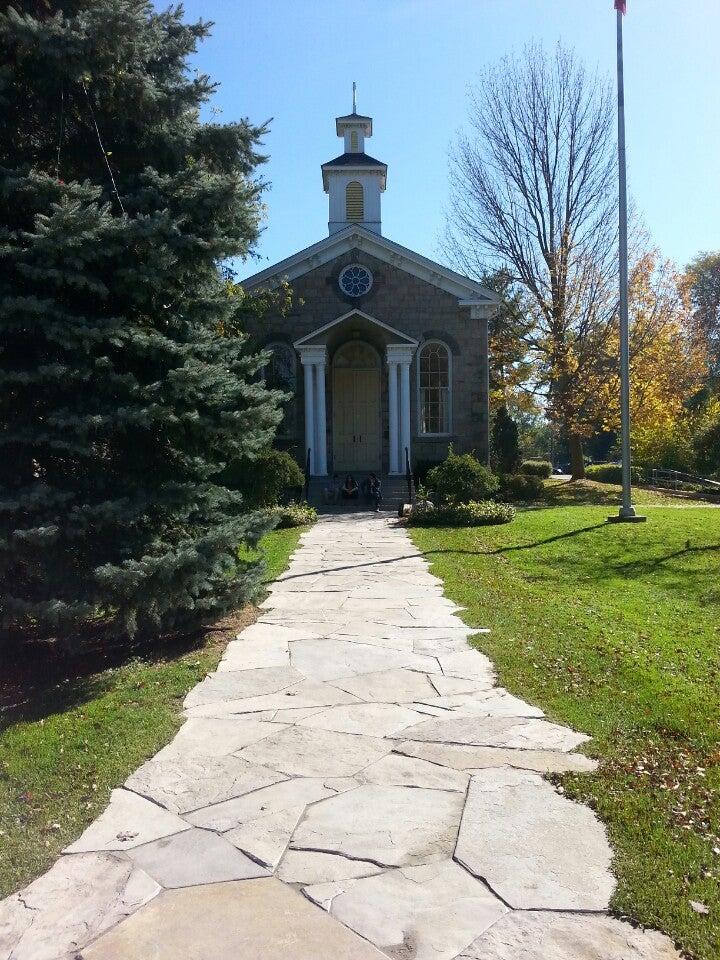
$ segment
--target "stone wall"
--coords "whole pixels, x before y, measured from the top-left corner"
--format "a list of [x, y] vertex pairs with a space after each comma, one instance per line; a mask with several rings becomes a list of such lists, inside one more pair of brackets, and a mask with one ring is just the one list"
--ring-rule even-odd
[[[276, 341], [291, 343], [356, 308], [422, 342], [428, 339], [441, 339], [452, 351], [452, 434], [446, 438], [424, 438], [418, 434], [417, 385], [417, 363], [411, 365], [411, 436], [413, 461], [439, 460], [444, 457], [451, 441], [457, 452], [474, 451], [481, 460], [486, 455], [488, 431], [485, 417], [484, 366], [486, 361], [481, 350], [481, 321], [470, 319], [470, 309], [459, 307], [456, 297], [429, 283], [358, 250], [354, 250], [297, 278], [292, 284], [295, 303], [288, 316], [269, 313], [261, 324], [249, 331], [255, 345], [260, 346]], [[338, 287], [337, 278], [343, 267], [355, 262], [365, 265], [373, 272], [373, 286], [367, 295], [355, 299], [344, 295]], [[382, 355], [383, 469], [387, 469], [388, 422], [387, 411], [387, 378], [383, 348], [387, 339], [376, 326], [356, 332], [375, 346]], [[301, 365], [297, 360], [297, 397], [284, 446], [296, 447], [300, 460], [303, 446], [303, 378]], [[339, 343], [337, 335], [328, 342], [327, 419], [330, 465], [332, 458], [332, 356]], [[349, 333], [344, 330], [340, 342], [346, 342]]]

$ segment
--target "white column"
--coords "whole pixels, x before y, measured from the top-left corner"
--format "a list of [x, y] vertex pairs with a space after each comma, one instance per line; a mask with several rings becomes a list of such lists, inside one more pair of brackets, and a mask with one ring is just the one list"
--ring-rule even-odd
[[400, 363], [400, 455], [401, 459], [400, 466], [401, 473], [405, 471], [406, 459], [406, 449], [409, 457], [411, 456], [410, 443], [410, 383], [409, 374], [410, 362], [407, 360]]
[[387, 344], [388, 382], [390, 465], [390, 472], [400, 474], [405, 473], [405, 448], [410, 454], [410, 383], [409, 370], [416, 345], [402, 344]]
[[316, 456], [315, 461], [316, 473], [321, 476], [327, 476], [327, 448], [326, 425], [326, 398], [325, 393], [326, 355], [322, 360], [314, 364], [316, 380], [316, 402], [315, 406], [316, 422]]
[[399, 465], [398, 404], [398, 366], [397, 362], [388, 358], [387, 364], [388, 368], [388, 397], [389, 419], [389, 473], [394, 474], [399, 473]]
[[314, 408], [313, 369], [313, 364], [306, 361], [304, 355], [301, 359], [304, 370], [304, 385], [305, 395], [304, 399], [305, 407], [305, 447], [303, 459], [303, 465], [306, 461], [308, 449], [310, 450], [310, 473], [315, 474], [315, 441]]

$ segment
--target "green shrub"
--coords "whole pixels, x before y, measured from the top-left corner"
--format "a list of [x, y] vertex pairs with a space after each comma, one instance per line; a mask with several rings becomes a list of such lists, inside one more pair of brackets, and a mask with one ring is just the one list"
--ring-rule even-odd
[[516, 423], [510, 415], [505, 405], [501, 405], [494, 418], [492, 428], [492, 442], [493, 460], [499, 472], [503, 474], [508, 473], [513, 473], [517, 470], [521, 458], [518, 437], [518, 428]]
[[521, 473], [506, 475], [502, 481], [502, 493], [505, 498], [512, 501], [520, 501], [527, 502], [541, 500], [545, 492], [544, 480], [539, 475]]
[[544, 460], [529, 459], [522, 462], [519, 470], [523, 474], [547, 479], [552, 475], [552, 465], [550, 461]]
[[447, 459], [430, 470], [427, 476], [427, 485], [438, 500], [442, 502], [461, 503], [486, 500], [492, 497], [499, 489], [499, 481], [489, 469], [481, 464], [472, 454], [457, 455], [450, 449]]
[[433, 509], [415, 511], [410, 515], [409, 524], [415, 526], [430, 526], [469, 527], [510, 523], [516, 514], [515, 508], [509, 504], [490, 501], [451, 504]]
[[298, 491], [304, 486], [304, 474], [293, 457], [285, 451], [269, 448], [261, 453], [255, 461], [241, 460], [233, 461], [221, 475], [221, 482], [227, 486], [241, 491], [244, 495], [248, 506], [274, 506], [281, 500], [286, 491]]
[[416, 486], [427, 486], [427, 479], [429, 472], [441, 462], [438, 458], [434, 459], [418, 459], [413, 464], [413, 473]]
[[318, 519], [317, 509], [305, 503], [291, 503], [277, 508], [275, 512], [278, 518], [277, 527], [282, 528], [304, 526], [312, 524]]
[[697, 466], [702, 473], [710, 473], [714, 471], [720, 471], [720, 420], [705, 426], [693, 439]]
[[[585, 471], [587, 479], [593, 480], [598, 482], [618, 484], [622, 483], [622, 468], [620, 464], [605, 463], [607, 464], [596, 464], [588, 466]], [[634, 483], [642, 482], [643, 477], [641, 469], [634, 465], [631, 469], [631, 481]]]

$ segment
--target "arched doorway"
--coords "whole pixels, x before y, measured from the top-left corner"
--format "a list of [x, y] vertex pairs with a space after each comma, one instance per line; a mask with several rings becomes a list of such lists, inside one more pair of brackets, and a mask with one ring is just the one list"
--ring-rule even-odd
[[380, 471], [381, 467], [380, 367], [380, 357], [372, 346], [362, 341], [353, 341], [342, 346], [336, 351], [333, 361], [333, 462], [335, 472], [367, 470]]

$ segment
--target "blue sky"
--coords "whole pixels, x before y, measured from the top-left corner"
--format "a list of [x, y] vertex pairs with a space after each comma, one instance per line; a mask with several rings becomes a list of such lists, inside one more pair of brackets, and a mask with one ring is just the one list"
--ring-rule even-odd
[[[215, 21], [213, 36], [200, 50], [195, 63], [221, 84], [215, 102], [224, 120], [274, 118], [265, 146], [271, 158], [263, 173], [272, 185], [266, 196], [268, 218], [258, 251], [261, 259], [240, 267], [241, 277], [327, 236], [327, 198], [322, 190], [320, 164], [342, 152], [334, 130], [334, 117], [351, 110], [351, 81], [358, 83], [358, 111], [374, 117], [374, 137], [366, 143], [367, 152], [389, 164], [387, 190], [383, 198], [383, 234], [426, 255], [441, 259], [439, 248], [448, 196], [448, 151], [457, 131], [465, 124], [467, 88], [482, 68], [534, 39], [552, 45], [559, 39], [575, 48], [584, 61], [614, 78], [615, 22], [610, 0], [218, 0], [184, 0], [187, 18]], [[702, 249], [720, 249], [720, 0], [628, 0], [625, 34], [629, 177], [630, 192], [655, 244], [681, 265]]]

